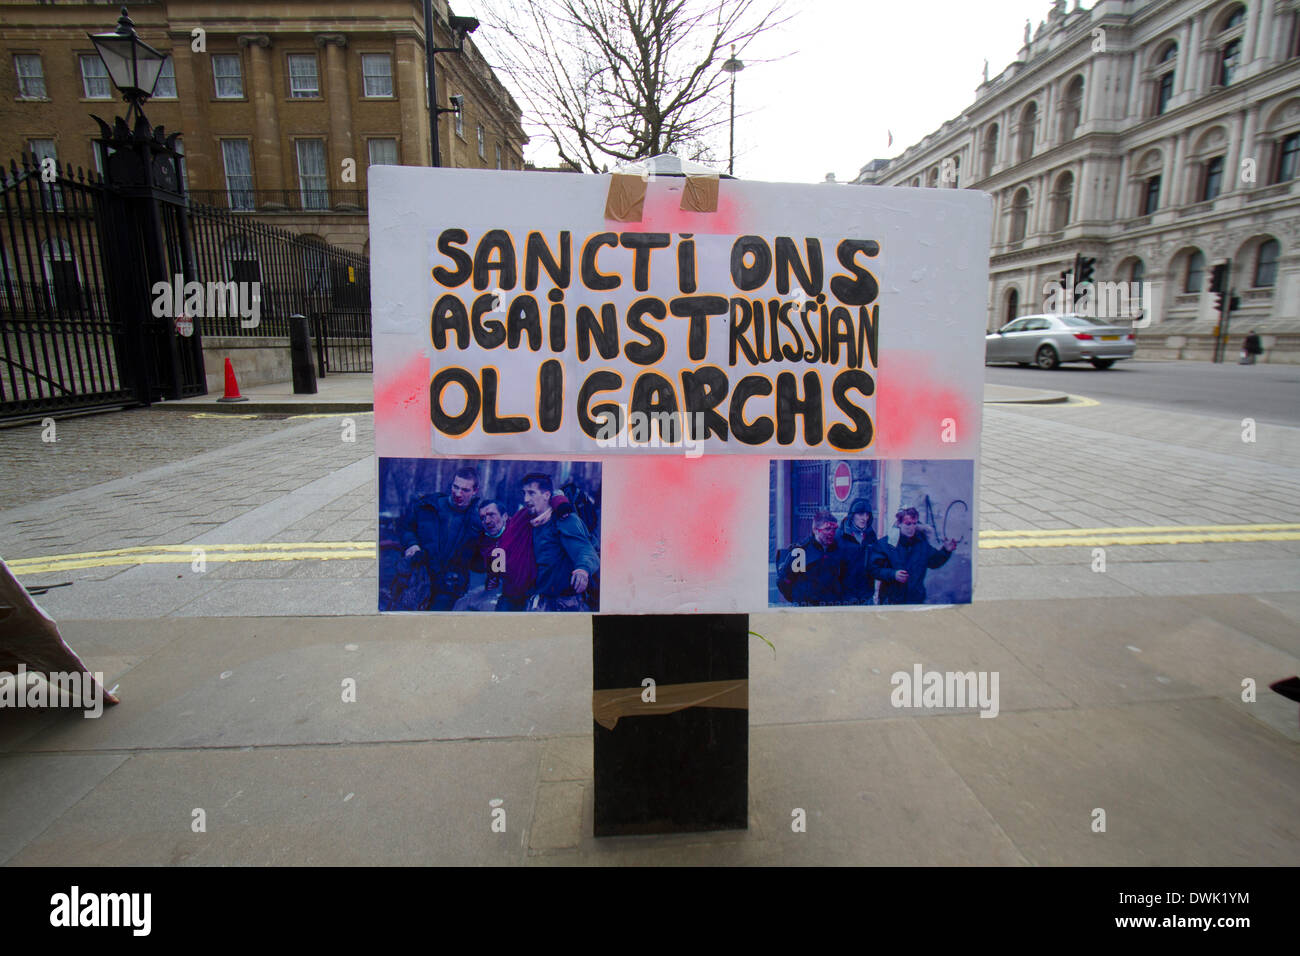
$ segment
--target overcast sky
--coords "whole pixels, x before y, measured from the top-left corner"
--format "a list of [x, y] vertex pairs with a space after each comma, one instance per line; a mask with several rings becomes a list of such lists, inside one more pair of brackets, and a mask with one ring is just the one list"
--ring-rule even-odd
[[[1025, 19], [1046, 20], [1052, 0], [788, 0], [794, 20], [754, 41], [744, 70], [736, 76], [736, 175], [748, 179], [795, 182], [821, 182], [829, 171], [842, 181], [850, 179], [873, 157], [892, 158], [971, 104], [987, 57], [991, 78], [1008, 66], [1022, 45]], [[548, 166], [555, 161], [541, 134], [525, 148], [525, 158]], [[728, 143], [724, 125], [715, 150], [725, 170]], [[469, 8], [468, 0], [459, 0], [454, 9]], [[750, 58], [776, 61], [748, 63]]]

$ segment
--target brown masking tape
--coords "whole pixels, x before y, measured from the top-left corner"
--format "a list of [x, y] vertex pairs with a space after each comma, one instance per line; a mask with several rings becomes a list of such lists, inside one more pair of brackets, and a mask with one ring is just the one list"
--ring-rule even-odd
[[719, 187], [719, 180], [717, 176], [688, 176], [686, 178], [680, 205], [680, 210], [708, 213], [716, 212], [718, 207]]
[[645, 179], [638, 175], [614, 173], [611, 177], [604, 218], [621, 222], [638, 222], [642, 220], [647, 186]]
[[643, 701], [642, 695], [647, 688], [639, 687], [593, 691], [592, 710], [595, 721], [612, 731], [621, 717], [667, 714], [691, 707], [713, 707], [748, 710], [747, 679], [735, 680], [656, 685], [654, 702]]

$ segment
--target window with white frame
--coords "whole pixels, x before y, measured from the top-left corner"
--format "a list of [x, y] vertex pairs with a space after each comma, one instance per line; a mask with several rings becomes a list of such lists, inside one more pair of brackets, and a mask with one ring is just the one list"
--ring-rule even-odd
[[496, 169], [503, 169], [502, 158], [502, 147], [498, 144], [495, 148]]
[[241, 99], [244, 95], [242, 81], [241, 61], [238, 54], [213, 54], [212, 63], [216, 96], [220, 99]]
[[174, 61], [173, 57], [169, 55], [164, 62], [160, 71], [153, 95], [153, 99], [177, 99], [177, 92]]
[[328, 180], [324, 139], [298, 139], [296, 143], [300, 191], [303, 209], [327, 209], [329, 205], [328, 198]]
[[79, 59], [84, 95], [88, 99], [104, 100], [112, 98], [112, 85], [105, 64], [98, 55], [81, 55]]
[[377, 97], [384, 98], [393, 96], [392, 64], [390, 54], [362, 54], [363, 87], [363, 97]]
[[477, 132], [478, 154], [481, 158], [485, 158], [485, 128], [480, 124], [477, 128]]
[[20, 99], [45, 99], [47, 96], [41, 57], [34, 54], [29, 55], [21, 54], [14, 56], [15, 70], [18, 82], [18, 94]]
[[227, 185], [229, 207], [235, 210], [251, 210], [255, 208], [253, 189], [253, 177], [249, 141], [241, 139], [228, 139], [221, 141], [222, 152]]
[[397, 142], [396, 138], [373, 138], [368, 141], [369, 165], [398, 165]]
[[312, 54], [290, 54], [288, 58], [288, 67], [291, 98], [316, 98], [320, 96], [319, 80], [316, 56]]
[[[54, 139], [30, 139], [28, 142], [29, 150], [38, 169], [43, 168], [47, 160], [52, 161], [57, 175], [58, 169], [58, 164], [56, 147]], [[46, 208], [63, 209], [63, 198], [61, 188], [54, 182], [45, 182], [42, 175], [41, 192]]]
[[455, 131], [457, 135], [463, 138], [464, 134], [464, 124], [463, 105], [462, 108], [455, 111], [454, 115], [455, 121]]

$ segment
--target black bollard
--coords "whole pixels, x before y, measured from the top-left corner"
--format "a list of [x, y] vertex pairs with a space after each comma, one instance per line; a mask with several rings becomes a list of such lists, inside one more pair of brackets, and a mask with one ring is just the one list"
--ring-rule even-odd
[[316, 375], [311, 353], [311, 343], [307, 317], [300, 314], [293, 314], [290, 318], [290, 343], [294, 390], [294, 394], [317, 394]]
[[694, 614], [690, 615], [597, 615], [593, 616], [594, 836], [603, 836], [748, 828], [748, 615], [738, 614]]

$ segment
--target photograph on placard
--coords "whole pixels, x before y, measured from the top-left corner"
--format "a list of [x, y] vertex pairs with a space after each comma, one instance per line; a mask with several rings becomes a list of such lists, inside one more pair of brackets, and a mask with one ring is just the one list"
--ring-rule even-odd
[[972, 593], [972, 524], [973, 462], [966, 460], [804, 460], [774, 460], [770, 465], [768, 589], [770, 608], [968, 604]]
[[444, 612], [510, 611], [591, 612], [599, 611], [601, 496], [601, 464], [594, 462], [465, 459], [379, 458], [379, 611]]

